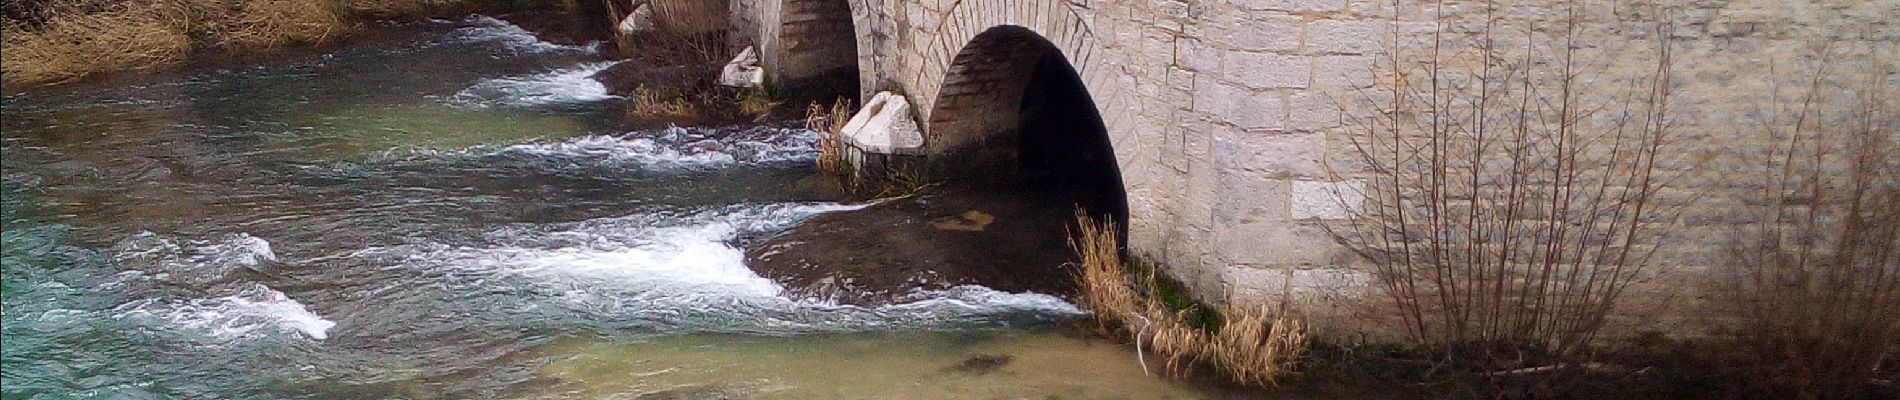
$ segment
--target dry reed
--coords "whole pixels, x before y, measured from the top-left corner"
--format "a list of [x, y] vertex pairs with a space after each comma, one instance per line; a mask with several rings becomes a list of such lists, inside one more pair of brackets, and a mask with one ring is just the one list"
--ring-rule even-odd
[[699, 117], [698, 107], [687, 101], [684, 97], [663, 95], [660, 91], [650, 90], [643, 87], [635, 89], [631, 106], [628, 110], [628, 115], [640, 118], [662, 118], [689, 119]]
[[820, 171], [842, 176], [851, 174], [850, 167], [845, 163], [842, 139], [842, 132], [852, 115], [851, 101], [839, 98], [829, 109], [813, 101], [807, 108], [806, 129], [818, 132], [819, 138], [818, 146], [819, 152], [816, 161], [817, 166]]
[[1158, 357], [1167, 374], [1178, 377], [1188, 375], [1199, 365], [1212, 363], [1238, 384], [1271, 387], [1290, 374], [1307, 349], [1305, 325], [1298, 319], [1290, 317], [1286, 306], [1225, 308], [1220, 311], [1229, 318], [1218, 327], [1195, 326], [1187, 322], [1189, 310], [1175, 310], [1157, 299], [1158, 279], [1152, 267], [1131, 273], [1122, 261], [1115, 225], [1108, 222], [1098, 222], [1079, 210], [1076, 215], [1078, 230], [1071, 235], [1070, 244], [1081, 258], [1077, 275], [1080, 294], [1094, 315], [1097, 330], [1106, 335], [1127, 334], [1136, 345], [1138, 356], [1146, 369], [1146, 353], [1151, 352]]

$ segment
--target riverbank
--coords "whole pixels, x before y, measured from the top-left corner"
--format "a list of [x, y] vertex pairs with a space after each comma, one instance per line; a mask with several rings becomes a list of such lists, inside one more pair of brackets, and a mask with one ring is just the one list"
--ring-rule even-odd
[[[562, 2], [550, 0], [408, 0], [386, 1], [352, 0], [293, 1], [275, 0], [248, 0], [229, 2], [202, 0], [150, 3], [109, 0], [46, 0], [8, 3], [0, 46], [0, 82], [9, 87], [66, 83], [116, 73], [170, 68], [191, 61], [258, 57], [284, 49], [329, 44], [361, 32], [368, 21], [466, 15], [475, 12], [489, 13], [563, 9]], [[583, 26], [579, 10], [566, 10], [574, 19], [573, 23], [554, 25]]]

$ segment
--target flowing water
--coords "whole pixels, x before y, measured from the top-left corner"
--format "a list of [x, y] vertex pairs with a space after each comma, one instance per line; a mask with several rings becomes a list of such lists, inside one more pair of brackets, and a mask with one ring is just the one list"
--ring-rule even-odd
[[780, 286], [745, 267], [741, 249], [816, 214], [848, 210], [813, 182], [814, 133], [781, 125], [633, 130], [615, 124], [618, 102], [587, 75], [612, 65], [588, 47], [550, 44], [495, 18], [382, 25], [370, 39], [322, 54], [288, 55], [256, 65], [189, 69], [9, 94], [4, 104], [4, 398], [745, 398], [772, 399], [899, 398], [1196, 398], [1199, 392], [1145, 375], [1126, 348], [1069, 334], [1082, 313], [1062, 298], [969, 286], [911, 296], [898, 304], [866, 308], [785, 297]]

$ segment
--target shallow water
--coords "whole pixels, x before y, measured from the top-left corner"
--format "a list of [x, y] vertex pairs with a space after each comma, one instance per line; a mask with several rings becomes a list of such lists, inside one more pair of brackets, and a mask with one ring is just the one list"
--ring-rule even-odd
[[[899, 304], [866, 308], [786, 297], [781, 286], [746, 269], [741, 249], [814, 215], [858, 207], [835, 203], [810, 169], [816, 135], [787, 125], [631, 130], [617, 124], [617, 101], [586, 75], [611, 65], [588, 46], [553, 45], [492, 17], [385, 25], [369, 40], [324, 53], [285, 56], [258, 65], [149, 74], [6, 95], [4, 124], [4, 366], [0, 371], [5, 398], [707, 398], [1193, 398], [1191, 389], [1143, 375], [1127, 349], [1060, 333], [1083, 314], [1064, 299], [1033, 293], [1005, 293], [974, 286], [914, 294]], [[972, 357], [998, 365], [958, 369]]]

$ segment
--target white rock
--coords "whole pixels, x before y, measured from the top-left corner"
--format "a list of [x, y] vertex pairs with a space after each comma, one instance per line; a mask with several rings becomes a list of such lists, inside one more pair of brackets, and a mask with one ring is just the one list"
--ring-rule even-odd
[[764, 71], [760, 64], [760, 60], [755, 47], [748, 46], [739, 53], [736, 57], [723, 67], [719, 81], [720, 85], [745, 88], [753, 88], [762, 87], [764, 80]]
[[645, 2], [641, 2], [636, 5], [634, 10], [616, 26], [620, 34], [627, 35], [655, 30], [657, 27], [655, 23], [651, 6]]
[[843, 129], [842, 138], [846, 144], [868, 153], [912, 155], [922, 155], [924, 142], [919, 127], [913, 118], [908, 101], [903, 97], [887, 91], [878, 93], [857, 113], [848, 122]]

